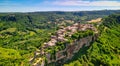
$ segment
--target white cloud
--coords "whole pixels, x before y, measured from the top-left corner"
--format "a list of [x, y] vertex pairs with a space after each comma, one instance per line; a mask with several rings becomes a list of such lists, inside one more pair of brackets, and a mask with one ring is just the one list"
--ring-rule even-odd
[[67, 0], [63, 1], [56, 1], [52, 2], [53, 5], [57, 5], [66, 6], [120, 6], [120, 2], [116, 1], [90, 1], [92, 2], [88, 1], [82, 1], [78, 0], [80, 1], [76, 0]]

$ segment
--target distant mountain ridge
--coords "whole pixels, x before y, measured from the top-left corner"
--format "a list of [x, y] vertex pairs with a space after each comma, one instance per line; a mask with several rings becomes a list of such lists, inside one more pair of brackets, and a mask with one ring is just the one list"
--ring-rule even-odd
[[[20, 13], [15, 12], [11, 13], [10, 12], [6, 13], [0, 13], [0, 18], [1, 20], [6, 20], [4, 18], [2, 19], [2, 17], [7, 17], [11, 15], [18, 15], [24, 17], [27, 15], [28, 16], [33, 16], [33, 15], [37, 17], [40, 17], [37, 15], [45, 16], [49, 15], [48, 18], [50, 15], [54, 15], [54, 16], [58, 15], [64, 17], [65, 16], [69, 17], [67, 16], [71, 17], [69, 16], [87, 16], [91, 15], [92, 16], [96, 16], [101, 17], [106, 16], [111, 14], [120, 13], [120, 10], [100, 10], [96, 11], [73, 11], [69, 12], [61, 11], [53, 11], [39, 12], [28, 12], [22, 13], [18, 12]], [[15, 16], [13, 17], [18, 17], [16, 16]]]

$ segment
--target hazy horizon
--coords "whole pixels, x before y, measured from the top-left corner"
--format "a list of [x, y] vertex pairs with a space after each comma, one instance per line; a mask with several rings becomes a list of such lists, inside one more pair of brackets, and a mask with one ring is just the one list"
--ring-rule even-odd
[[[32, 12], [81, 12], [81, 11], [105, 11], [105, 10], [108, 10], [108, 9], [102, 9], [102, 10], [81, 10], [81, 11], [79, 10], [79, 11], [29, 11], [28, 12], [26, 11], [26, 12], [20, 12], [19, 10], [18, 12], [0, 12], [0, 13], [32, 13]], [[114, 9], [114, 10], [120, 10], [120, 9]], [[110, 9], [109, 9], [110, 10]], [[111, 10], [112, 10], [112, 9]]]

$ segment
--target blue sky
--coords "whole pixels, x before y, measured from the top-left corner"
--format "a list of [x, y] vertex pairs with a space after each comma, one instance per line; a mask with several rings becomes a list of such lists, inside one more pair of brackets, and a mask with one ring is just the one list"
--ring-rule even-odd
[[93, 10], [102, 10], [106, 9], [115, 10], [120, 9], [120, 0], [0, 0], [0, 12], [27, 12], [42, 11], [78, 11]]

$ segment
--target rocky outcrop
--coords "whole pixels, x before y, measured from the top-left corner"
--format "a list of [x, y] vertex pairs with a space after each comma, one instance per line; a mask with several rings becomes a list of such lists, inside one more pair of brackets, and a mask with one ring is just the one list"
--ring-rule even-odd
[[[55, 36], [51, 36], [51, 40], [48, 42], [44, 43], [43, 48], [42, 46], [40, 50], [35, 52], [34, 55], [34, 59], [33, 57], [30, 61], [31, 64], [33, 64], [33, 66], [37, 66], [44, 65], [45, 61], [43, 58], [44, 57], [46, 58], [47, 62], [47, 64], [54, 62], [56, 62], [61, 63], [67, 61], [65, 60], [71, 59], [74, 55], [76, 53], [84, 46], [89, 46], [91, 42], [95, 41], [96, 40], [98, 31], [97, 30], [92, 24], [82, 24], [80, 25], [76, 23], [77, 24], [75, 24], [71, 26], [65, 27], [67, 28], [60, 29], [57, 31]], [[46, 48], [55, 46], [58, 41], [65, 42], [63, 41], [68, 41], [66, 40], [68, 39], [64, 38], [66, 34], [69, 36], [70, 36], [75, 33], [75, 32], [79, 30], [80, 31], [85, 31], [87, 29], [93, 30], [95, 34], [90, 36], [85, 37], [78, 40], [75, 40], [71, 43], [69, 43], [65, 44], [65, 46], [66, 48], [62, 50], [58, 51], [54, 54], [54, 58], [53, 55], [53, 54], [44, 51]], [[37, 59], [39, 60], [36, 60]], [[62, 62], [61, 61], [62, 59]]]

